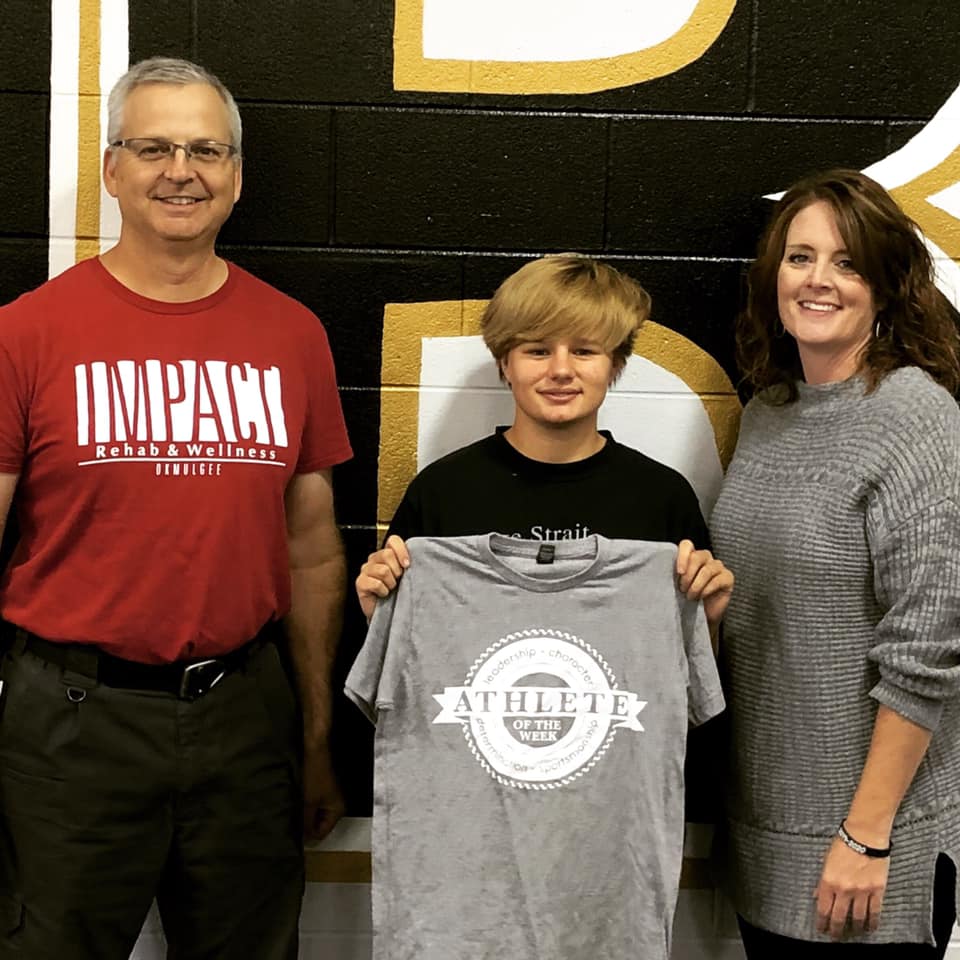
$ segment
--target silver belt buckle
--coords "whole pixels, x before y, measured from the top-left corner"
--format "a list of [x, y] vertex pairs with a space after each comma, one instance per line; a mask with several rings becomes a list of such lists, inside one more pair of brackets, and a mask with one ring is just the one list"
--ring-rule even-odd
[[[211, 690], [226, 674], [226, 669], [218, 659], [208, 659], [189, 665], [184, 669], [181, 679], [179, 695], [181, 699], [190, 700], [195, 700]], [[216, 672], [211, 671], [212, 679], [206, 682], [205, 670], [211, 667], [217, 668]]]

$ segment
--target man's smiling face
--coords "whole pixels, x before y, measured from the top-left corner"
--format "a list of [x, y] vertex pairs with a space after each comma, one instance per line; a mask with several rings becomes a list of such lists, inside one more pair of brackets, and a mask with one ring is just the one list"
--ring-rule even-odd
[[[175, 150], [172, 157], [151, 161], [140, 160], [136, 154], [124, 148], [108, 149], [104, 159], [104, 183], [109, 194], [117, 198], [121, 210], [123, 236], [136, 235], [140, 243], [188, 241], [212, 244], [240, 194], [241, 174], [239, 159], [229, 158], [215, 163], [188, 160], [183, 149]], [[200, 83], [181, 85], [148, 82], [132, 89], [123, 107], [122, 139], [157, 138], [179, 143], [205, 141], [232, 142], [226, 105], [212, 86]]]

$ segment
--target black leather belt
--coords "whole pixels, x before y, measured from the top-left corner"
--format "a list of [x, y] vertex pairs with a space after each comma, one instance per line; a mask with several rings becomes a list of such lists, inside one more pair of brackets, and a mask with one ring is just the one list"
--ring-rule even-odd
[[48, 662], [77, 672], [104, 685], [117, 688], [166, 692], [188, 701], [196, 700], [208, 692], [227, 675], [245, 665], [253, 655], [274, 639], [276, 625], [272, 622], [259, 631], [254, 638], [235, 650], [215, 658], [156, 665], [127, 660], [107, 653], [92, 645], [54, 642], [42, 638], [19, 627], [15, 629], [13, 648], [15, 652], [26, 651]]

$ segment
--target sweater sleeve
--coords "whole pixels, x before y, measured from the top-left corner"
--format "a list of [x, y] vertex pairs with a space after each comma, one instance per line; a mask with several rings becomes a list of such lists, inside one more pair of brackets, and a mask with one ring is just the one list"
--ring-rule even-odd
[[960, 694], [960, 423], [954, 407], [948, 415], [927, 423], [908, 440], [901, 437], [889, 482], [881, 485], [867, 513], [876, 600], [883, 611], [868, 658], [879, 667], [880, 679], [870, 692], [876, 700], [931, 731], [937, 728], [946, 701]]

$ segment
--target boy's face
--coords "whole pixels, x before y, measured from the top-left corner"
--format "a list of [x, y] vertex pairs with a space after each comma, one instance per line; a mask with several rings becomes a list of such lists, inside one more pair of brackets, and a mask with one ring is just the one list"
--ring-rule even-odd
[[598, 411], [614, 376], [613, 361], [597, 342], [573, 338], [559, 338], [544, 341], [522, 343], [511, 350], [501, 361], [502, 372], [513, 393], [516, 406], [516, 420], [544, 426], [569, 424], [591, 418], [595, 424]]

